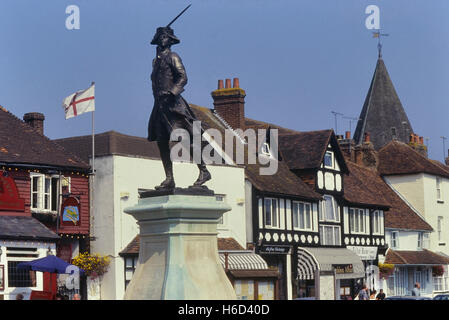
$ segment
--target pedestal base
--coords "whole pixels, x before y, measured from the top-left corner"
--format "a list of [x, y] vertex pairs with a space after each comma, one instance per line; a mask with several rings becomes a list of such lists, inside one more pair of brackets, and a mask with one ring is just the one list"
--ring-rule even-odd
[[215, 196], [199, 196], [174, 194], [162, 196], [141, 198], [136, 206], [124, 209], [126, 213], [133, 215], [140, 227], [140, 250], [137, 268], [126, 290], [124, 299], [173, 300], [217, 300], [236, 299], [235, 292], [223, 269], [219, 260], [217, 245], [217, 222], [224, 212], [229, 211], [230, 207], [224, 203], [216, 200]]

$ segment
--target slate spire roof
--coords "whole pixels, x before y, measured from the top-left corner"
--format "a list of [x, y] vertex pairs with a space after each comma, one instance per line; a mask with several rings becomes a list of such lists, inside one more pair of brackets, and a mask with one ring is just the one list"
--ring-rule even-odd
[[384, 62], [381, 56], [377, 62], [376, 68], [372, 79], [371, 84], [362, 109], [353, 138], [356, 144], [362, 144], [365, 132], [370, 133], [371, 140], [376, 150], [394, 139], [407, 143], [413, 130], [391, 80]]

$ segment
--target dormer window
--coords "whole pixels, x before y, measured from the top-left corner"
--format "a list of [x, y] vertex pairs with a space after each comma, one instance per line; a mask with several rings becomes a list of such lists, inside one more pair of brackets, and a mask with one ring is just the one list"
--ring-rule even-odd
[[333, 169], [334, 167], [334, 156], [333, 152], [329, 151], [326, 151], [324, 158], [324, 166], [327, 168]]

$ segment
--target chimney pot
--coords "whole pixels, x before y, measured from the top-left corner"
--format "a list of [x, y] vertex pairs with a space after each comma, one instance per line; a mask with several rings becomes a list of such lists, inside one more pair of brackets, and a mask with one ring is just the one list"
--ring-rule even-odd
[[45, 118], [44, 114], [36, 112], [30, 112], [32, 113], [28, 113], [24, 114], [23, 118], [24, 122], [31, 126], [32, 127], [41, 134], [43, 135], [44, 133], [44, 126], [43, 121], [44, 123]]
[[350, 131], [346, 131], [345, 134], [345, 139], [350, 139], [351, 137], [351, 132]]
[[223, 89], [224, 85], [223, 84], [223, 80], [218, 80], [218, 89]]
[[226, 79], [225, 86], [225, 88], [231, 88], [231, 79]]
[[239, 78], [234, 78], [233, 81], [233, 88], [239, 88]]
[[411, 143], [413, 143], [414, 139], [414, 134], [412, 134], [414, 133], [410, 134], [409, 141]]
[[419, 138], [419, 142], [422, 146], [424, 143], [424, 141], [422, 136], [420, 136]]

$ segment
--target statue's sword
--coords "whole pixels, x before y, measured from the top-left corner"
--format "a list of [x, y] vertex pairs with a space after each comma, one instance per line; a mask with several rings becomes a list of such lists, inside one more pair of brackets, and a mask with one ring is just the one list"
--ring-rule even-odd
[[170, 25], [174, 23], [187, 9], [191, 6], [191, 4], [189, 5], [171, 21], [166, 27], [170, 27]]

